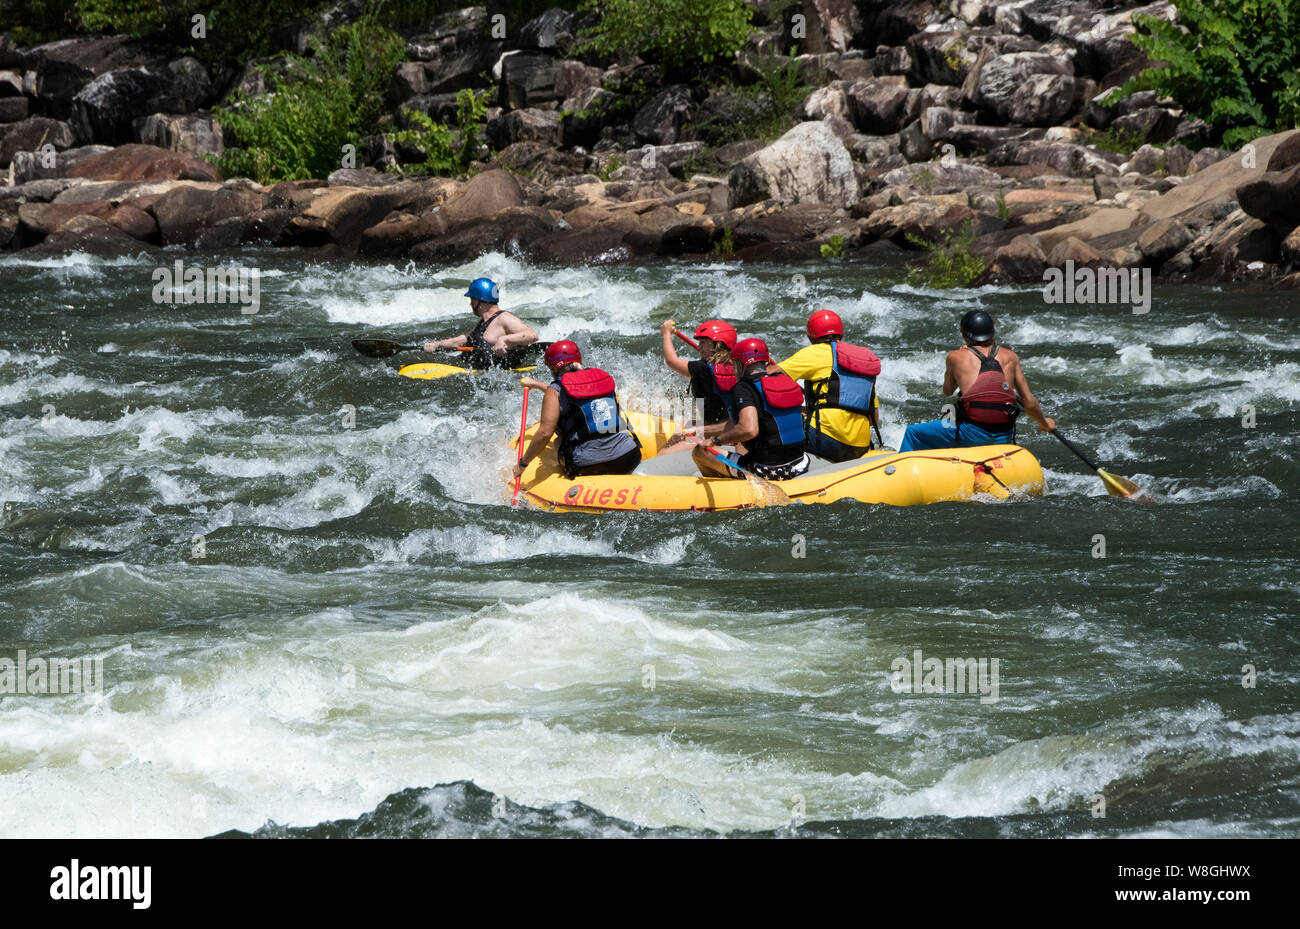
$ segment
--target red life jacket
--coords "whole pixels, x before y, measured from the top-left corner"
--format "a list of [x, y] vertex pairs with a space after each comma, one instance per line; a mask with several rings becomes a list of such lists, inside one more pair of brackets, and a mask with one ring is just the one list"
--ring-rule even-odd
[[789, 445], [802, 444], [805, 438], [801, 411], [804, 395], [802, 388], [785, 373], [763, 375], [754, 381], [768, 413], [772, 416], [777, 428], [777, 437], [760, 435], [758, 440], [772, 444]]
[[964, 391], [958, 401], [959, 419], [987, 428], [999, 431], [1014, 427], [1016, 419], [1022, 410], [1017, 396], [1006, 381], [1002, 367], [995, 359], [998, 347], [992, 343], [986, 356], [970, 346], [965, 346], [980, 359], [980, 371], [968, 390]]
[[824, 384], [819, 393], [815, 392], [811, 412], [815, 412], [823, 408], [836, 408], [871, 416], [873, 412], [872, 400], [875, 392], [875, 379], [881, 373], [882, 367], [880, 360], [867, 348], [836, 341], [831, 343], [832, 364], [829, 376], [821, 381], [810, 381], [809, 386], [815, 389]]
[[574, 447], [595, 437], [621, 431], [621, 419], [615, 394], [616, 386], [613, 377], [601, 369], [590, 368], [563, 374], [551, 385], [557, 387], [560, 398], [559, 432], [563, 454], [569, 455]]
[[728, 419], [735, 421], [736, 417], [731, 391], [736, 384], [737, 380], [733, 366], [729, 364], [712, 364], [711, 367], [716, 395], [721, 400]]

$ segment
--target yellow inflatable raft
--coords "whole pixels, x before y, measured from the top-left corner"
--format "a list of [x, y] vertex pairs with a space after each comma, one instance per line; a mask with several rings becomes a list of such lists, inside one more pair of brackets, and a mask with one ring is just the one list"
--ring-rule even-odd
[[[830, 503], [845, 500], [901, 506], [970, 499], [979, 493], [1004, 499], [1013, 494], [1043, 495], [1046, 484], [1039, 461], [1026, 449], [1012, 444], [901, 453], [886, 449], [849, 462], [833, 463], [814, 458], [809, 473], [791, 480], [774, 482], [792, 501], [804, 503]], [[701, 477], [688, 451], [655, 457], [680, 426], [674, 421], [628, 411], [626, 420], [641, 441], [644, 461], [633, 474], [588, 476], [569, 480], [557, 466], [554, 443], [524, 470], [521, 497], [533, 506], [552, 511], [598, 512], [607, 511], [729, 510], [769, 505], [773, 502], [757, 481]], [[529, 429], [525, 441], [536, 431], [536, 424]]]

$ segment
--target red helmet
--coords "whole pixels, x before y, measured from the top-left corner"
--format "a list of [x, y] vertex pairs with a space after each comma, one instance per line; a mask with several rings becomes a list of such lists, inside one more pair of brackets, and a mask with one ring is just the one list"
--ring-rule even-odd
[[732, 325], [724, 321], [718, 320], [712, 320], [701, 323], [695, 331], [694, 336], [697, 340], [701, 338], [708, 338], [712, 340], [721, 342], [729, 349], [735, 348], [738, 337], [736, 331]]
[[554, 341], [544, 352], [544, 362], [553, 369], [559, 369], [576, 362], [580, 363], [582, 359], [580, 350], [576, 343], [570, 340]]
[[731, 350], [731, 358], [743, 366], [761, 363], [770, 363], [770, 357], [768, 348], [763, 340], [756, 338], [748, 338], [737, 343]]
[[843, 337], [843, 325], [839, 316], [832, 311], [823, 309], [815, 312], [808, 319], [806, 329], [808, 337], [811, 340], [833, 335]]

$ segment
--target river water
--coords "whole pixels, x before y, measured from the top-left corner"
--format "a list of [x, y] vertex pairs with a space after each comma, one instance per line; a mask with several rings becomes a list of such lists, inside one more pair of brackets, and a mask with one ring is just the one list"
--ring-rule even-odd
[[[261, 269], [258, 313], [227, 304], [156, 304], [154, 271], [177, 258], [207, 268], [218, 256], [0, 258], [0, 659], [102, 658], [102, 693], [0, 695], [0, 836], [355, 835], [1300, 835], [1300, 630], [1296, 626], [1300, 345], [1293, 293], [1159, 286], [1146, 315], [1123, 306], [1047, 305], [1032, 287], [939, 294], [901, 284], [898, 269], [857, 264], [536, 268], [499, 254], [457, 268], [314, 261], [298, 254], [247, 251], [231, 257]], [[465, 281], [484, 274], [502, 282], [503, 302], [550, 339], [570, 336], [632, 396], [661, 397], [683, 385], [658, 360], [658, 322], [722, 316], [786, 354], [802, 345], [806, 312], [827, 306], [882, 357], [884, 437], [895, 446], [906, 423], [937, 416], [943, 356], [966, 309], [988, 308], [1061, 431], [1161, 498], [1149, 507], [1117, 500], [1054, 439], [1022, 426], [1021, 437], [1044, 464], [1050, 492], [1044, 499], [904, 508], [843, 504], [711, 514], [559, 515], [509, 508], [506, 481], [521, 392], [509, 373], [415, 382], [352, 352], [347, 339], [369, 333], [410, 340], [468, 329]], [[898, 693], [890, 668], [921, 657], [985, 661], [984, 693]]]

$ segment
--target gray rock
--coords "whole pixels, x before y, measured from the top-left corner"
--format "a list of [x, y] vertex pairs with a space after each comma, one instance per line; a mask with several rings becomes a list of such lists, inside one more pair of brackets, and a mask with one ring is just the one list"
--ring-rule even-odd
[[1032, 74], [1013, 92], [1006, 105], [1006, 118], [1016, 124], [1030, 126], [1054, 126], [1063, 122], [1078, 109], [1082, 90], [1079, 81], [1071, 75], [1055, 74]]
[[526, 23], [519, 32], [517, 44], [520, 49], [554, 49], [560, 46], [562, 39], [572, 37], [575, 15], [572, 11], [559, 8], [551, 8]]
[[12, 97], [0, 97], [0, 123], [13, 123], [25, 119], [30, 115], [28, 98], [24, 96], [16, 96]]
[[909, 165], [886, 172], [881, 179], [887, 185], [909, 186], [920, 189], [927, 194], [938, 194], [960, 192], [972, 187], [991, 186], [1002, 186], [1005, 182], [1001, 176], [979, 165], [957, 161], [938, 161]]
[[73, 144], [74, 138], [71, 128], [67, 123], [40, 116], [34, 116], [21, 121], [0, 127], [0, 168], [7, 167], [18, 152], [27, 152], [39, 154], [43, 145], [51, 145], [55, 149], [66, 149]]
[[897, 75], [856, 82], [847, 89], [850, 119], [856, 128], [867, 134], [891, 134], [900, 130], [905, 121], [909, 99], [909, 90], [905, 78]]
[[1018, 90], [1022, 89], [1030, 77], [1037, 75], [1053, 75], [1073, 77], [1073, 69], [1069, 62], [1052, 55], [1033, 52], [1021, 52], [993, 55], [991, 48], [986, 48], [981, 53], [963, 86], [963, 95], [968, 102], [977, 107], [989, 111], [1002, 120], [1011, 120], [1013, 113], [1012, 104]]
[[153, 145], [201, 158], [207, 155], [220, 155], [224, 149], [224, 133], [220, 125], [209, 114], [201, 113], [182, 115], [156, 113], [135, 121], [136, 140], [145, 144]]
[[502, 63], [502, 71], [500, 96], [502, 107], [509, 109], [522, 109], [558, 99], [555, 84], [556, 70], [554, 59], [547, 55], [539, 53], [520, 53], [506, 57]]
[[486, 125], [486, 134], [489, 142], [495, 149], [501, 149], [520, 141], [535, 141], [550, 145], [559, 145], [561, 137], [560, 128], [560, 115], [557, 111], [530, 108], [507, 111]]
[[1113, 120], [1112, 127], [1115, 131], [1137, 136], [1149, 143], [1163, 143], [1172, 139], [1182, 119], [1182, 110], [1159, 107], [1146, 107], [1120, 116]]
[[653, 145], [673, 144], [679, 140], [683, 126], [695, 111], [695, 105], [689, 88], [684, 85], [670, 85], [655, 95], [637, 112], [632, 121], [631, 128], [638, 141]]
[[815, 202], [838, 207], [847, 207], [858, 199], [859, 190], [852, 160], [844, 145], [823, 122], [805, 122], [795, 126], [775, 142], [741, 161], [732, 170], [728, 179], [730, 208], [770, 198], [786, 203]]

